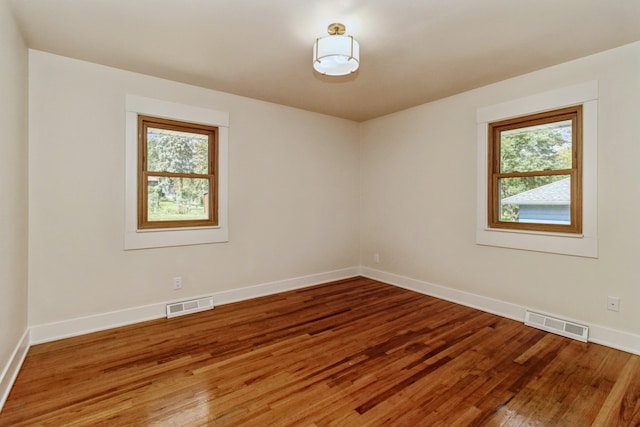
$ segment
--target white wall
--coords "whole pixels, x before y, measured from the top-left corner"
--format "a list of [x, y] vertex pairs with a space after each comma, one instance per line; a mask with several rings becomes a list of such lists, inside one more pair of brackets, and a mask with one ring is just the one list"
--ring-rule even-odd
[[0, 101], [0, 127], [2, 134], [0, 141], [0, 278], [0, 405], [13, 375], [12, 364], [16, 362], [14, 355], [27, 328], [27, 219], [28, 215], [27, 156], [28, 131], [27, 122], [27, 75], [28, 60], [27, 49], [14, 20], [6, 0], [1, 0], [0, 5], [0, 93], [3, 97]]
[[[537, 310], [640, 336], [640, 274], [635, 266], [640, 250], [640, 183], [636, 167], [640, 152], [636, 123], [640, 113], [640, 42], [360, 124], [34, 51], [30, 53], [29, 244], [29, 324], [35, 326], [166, 301], [347, 268], [358, 265]], [[591, 80], [599, 81], [599, 259], [591, 259], [475, 245], [476, 205], [476, 109]], [[123, 251], [124, 185], [124, 101], [126, 92], [230, 112], [230, 243], [132, 251]], [[622, 298], [620, 313], [605, 310], [607, 294]], [[185, 289], [177, 292], [170, 289], [172, 276], [182, 275]], [[380, 253], [380, 263], [373, 263], [373, 253]]]
[[[30, 50], [30, 131], [29, 174], [30, 178], [29, 299], [30, 325], [34, 326], [123, 309], [358, 266], [358, 227], [359, 127], [356, 123], [57, 56]], [[125, 99], [126, 93], [230, 112], [229, 165], [229, 243], [128, 251], [123, 250], [124, 207]], [[172, 277], [183, 276], [183, 289], [175, 292], [171, 289]]]
[[[362, 127], [361, 152], [361, 262], [362, 266], [454, 289], [633, 334], [640, 335], [640, 168], [640, 137], [638, 131], [640, 112], [640, 42], [505, 81], [365, 123]], [[476, 109], [591, 80], [599, 81], [598, 164], [599, 260], [476, 245]], [[620, 313], [606, 310], [607, 295], [621, 297]], [[373, 253], [380, 253], [380, 264], [373, 263]]]

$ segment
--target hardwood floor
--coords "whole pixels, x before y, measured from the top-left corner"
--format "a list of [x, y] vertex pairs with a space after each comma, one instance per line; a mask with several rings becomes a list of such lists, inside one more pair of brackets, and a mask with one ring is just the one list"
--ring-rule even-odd
[[215, 308], [210, 311], [172, 319], [162, 319], [35, 346], [31, 348], [0, 417], [0, 426], [123, 426], [236, 426], [327, 426], [481, 426], [640, 426], [640, 357], [590, 343], [586, 344], [546, 333], [500, 317], [364, 278], [355, 278]]

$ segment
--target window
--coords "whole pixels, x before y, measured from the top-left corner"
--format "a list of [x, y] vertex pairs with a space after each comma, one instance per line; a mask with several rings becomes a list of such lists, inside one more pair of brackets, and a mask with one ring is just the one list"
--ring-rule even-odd
[[139, 115], [138, 122], [138, 229], [217, 226], [217, 127]]
[[[476, 223], [476, 243], [480, 245], [594, 258], [598, 258], [598, 186], [597, 169], [598, 99], [598, 81], [588, 81], [478, 108], [476, 112], [477, 135], [476, 192], [477, 196]], [[489, 127], [509, 123], [524, 130], [530, 126], [525, 122], [545, 112], [568, 109], [573, 106], [581, 106], [581, 125], [576, 125], [582, 141], [578, 144], [574, 143], [572, 134], [572, 152], [575, 146], [578, 171], [573, 170], [573, 158], [569, 169], [565, 154], [565, 163], [556, 164], [554, 169], [548, 166], [539, 169], [523, 168], [523, 175], [565, 175], [565, 178], [553, 177], [570, 191], [576, 180], [580, 180], [581, 194], [575, 191], [572, 199], [566, 205], [581, 206], [581, 220], [576, 220], [575, 224], [582, 223], [572, 232], [566, 222], [566, 209], [564, 208], [565, 219], [543, 217], [533, 212], [523, 212], [524, 198], [532, 195], [521, 192], [511, 195], [494, 195], [495, 205], [489, 195], [492, 167], [500, 173], [515, 172], [507, 163], [502, 171], [494, 166], [494, 162], [489, 163], [489, 158], [500, 151], [491, 147]], [[492, 227], [489, 213], [503, 203], [518, 206], [517, 218], [506, 216], [504, 221], [498, 222], [506, 227]], [[511, 212], [506, 207], [506, 214], [514, 215], [515, 207], [511, 205]], [[536, 222], [526, 222], [530, 215]], [[507, 137], [512, 129], [504, 129]], [[555, 226], [565, 226], [558, 232]], [[501, 219], [499, 209], [495, 218]], [[550, 119], [551, 123], [562, 120]], [[521, 132], [515, 129], [513, 133]], [[522, 178], [517, 176], [509, 178]]]
[[488, 200], [488, 226], [494, 228], [573, 233], [582, 233], [582, 105], [490, 123], [488, 127], [488, 173], [489, 177]]
[[[228, 207], [229, 113], [191, 105], [127, 94], [126, 99], [125, 131], [125, 194], [124, 249], [129, 250], [229, 242]], [[173, 137], [182, 142], [181, 148], [190, 147], [192, 165], [167, 167], [161, 163], [168, 161], [152, 151], [161, 147], [141, 148], [140, 134], [151, 134], [151, 145], [162, 139]], [[141, 115], [148, 120], [146, 132], [140, 124]], [[141, 167], [142, 155], [150, 150], [145, 159], [147, 166]], [[147, 215], [146, 226], [140, 216], [144, 211]], [[184, 191], [179, 192], [181, 183], [175, 183], [181, 178]], [[137, 182], [146, 182], [148, 186], [141, 188]], [[205, 150], [208, 159], [203, 161]], [[197, 142], [187, 142], [191, 137]], [[210, 191], [206, 194], [205, 186]], [[140, 194], [145, 190], [146, 196]]]

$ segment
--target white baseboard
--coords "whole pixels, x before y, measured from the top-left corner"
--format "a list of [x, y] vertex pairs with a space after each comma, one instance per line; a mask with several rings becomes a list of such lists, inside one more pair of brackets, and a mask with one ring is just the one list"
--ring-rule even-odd
[[0, 411], [1, 411], [9, 395], [11, 389], [21, 368], [30, 346], [30, 334], [29, 329], [27, 329], [18, 343], [11, 356], [8, 362], [4, 368], [0, 377]]
[[359, 267], [353, 267], [345, 269], [322, 273], [306, 276], [267, 283], [249, 287], [225, 291], [214, 294], [214, 303], [221, 305], [241, 301], [286, 291], [293, 290], [329, 282], [358, 276], [360, 272]]
[[598, 325], [594, 325], [590, 325], [590, 329], [588, 341], [634, 354], [640, 355], [640, 335], [613, 329]]
[[589, 326], [589, 334], [588, 341], [631, 353], [640, 355], [640, 335], [592, 324], [579, 319], [574, 319], [558, 314], [543, 312], [534, 307], [521, 307], [515, 304], [478, 295], [435, 284], [430, 283], [362, 266], [359, 273], [363, 276], [424, 294], [515, 320], [524, 322], [525, 310], [531, 310], [559, 318], [587, 325]]
[[366, 267], [361, 267], [361, 273], [363, 276], [427, 295], [477, 309], [494, 314], [509, 318], [514, 320], [523, 321], [525, 316], [525, 309], [521, 307], [511, 303], [486, 297], [423, 281], [418, 280], [395, 274], [373, 269]]
[[157, 303], [132, 308], [82, 317], [44, 324], [30, 326], [31, 336], [31, 344], [39, 344], [80, 335], [151, 320], [166, 316], [166, 304], [162, 303]]
[[185, 295], [178, 300], [157, 303], [110, 312], [45, 324], [30, 326], [30, 344], [37, 344], [127, 325], [160, 318], [166, 317], [166, 304], [183, 300], [200, 298], [213, 295], [214, 305], [221, 305], [315, 285], [356, 276], [359, 274], [359, 267], [353, 267], [344, 269], [278, 281], [242, 288], [202, 295]]

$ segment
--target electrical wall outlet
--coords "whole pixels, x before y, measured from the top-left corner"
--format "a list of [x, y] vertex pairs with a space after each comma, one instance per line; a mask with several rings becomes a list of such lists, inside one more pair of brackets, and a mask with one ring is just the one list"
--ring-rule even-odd
[[607, 299], [607, 309], [613, 311], [618, 312], [620, 308], [620, 298], [618, 297], [609, 296]]
[[379, 253], [374, 253], [373, 256], [373, 260], [375, 264], [380, 263], [380, 257]]
[[178, 276], [173, 278], [173, 288], [174, 290], [178, 290], [182, 288], [182, 277]]

